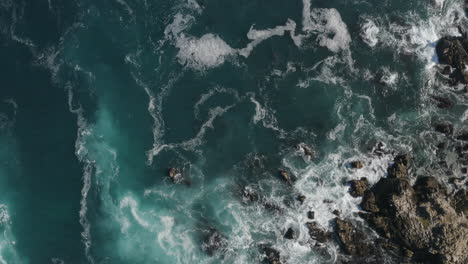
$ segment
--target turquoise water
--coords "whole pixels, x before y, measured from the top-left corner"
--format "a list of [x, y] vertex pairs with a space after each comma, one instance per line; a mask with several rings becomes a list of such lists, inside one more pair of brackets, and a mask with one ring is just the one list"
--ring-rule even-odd
[[[373, 183], [384, 175], [393, 152], [411, 152], [419, 169], [416, 174], [438, 173], [445, 170], [435, 150], [438, 143], [445, 140], [448, 145], [444, 160], [457, 176], [461, 165], [453, 160], [454, 143], [433, 131], [432, 124], [442, 119], [452, 121], [457, 131], [467, 128], [467, 99], [445, 84], [438, 74], [434, 46], [439, 37], [459, 34], [456, 25], [467, 26], [461, 1], [309, 1], [216, 1], [212, 0], [162, 1], [135, 0], [95, 1], [7, 1], [0, 2], [0, 74], [2, 81], [0, 92], [0, 263], [259, 263], [263, 259], [258, 249], [261, 244], [269, 244], [278, 249], [288, 263], [334, 263], [338, 254], [336, 245], [329, 243], [324, 255], [316, 251], [306, 229], [307, 211], [313, 210], [320, 226], [329, 230], [334, 209], [339, 209], [343, 217], [355, 218], [359, 200], [350, 196], [344, 181], [365, 176]], [[281, 213], [243, 201], [241, 190], [247, 186], [281, 209]], [[225, 249], [209, 254], [203, 250], [203, 238], [214, 228], [225, 238]], [[166, 176], [168, 167], [179, 167], [191, 182], [190, 186], [173, 184]], [[451, 110], [437, 109], [429, 95], [446, 93], [457, 103]], [[276, 175], [279, 168], [287, 169], [299, 179], [290, 188]], [[308, 159], [296, 147], [301, 142], [315, 150], [316, 158]], [[385, 143], [388, 153], [380, 157], [370, 151], [379, 141]], [[282, 235], [289, 226], [299, 231], [298, 240], [285, 240]], [[348, 162], [357, 159], [365, 161], [365, 167], [357, 172], [348, 168]], [[307, 196], [303, 205], [293, 200], [299, 193]]]

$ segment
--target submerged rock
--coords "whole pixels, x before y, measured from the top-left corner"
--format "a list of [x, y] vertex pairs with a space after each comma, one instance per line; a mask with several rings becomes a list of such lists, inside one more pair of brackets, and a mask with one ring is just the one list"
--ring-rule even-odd
[[442, 108], [444, 109], [451, 108], [455, 105], [454, 104], [450, 99], [445, 97], [432, 95], [431, 98], [435, 101], [438, 108]]
[[367, 178], [364, 177], [359, 180], [352, 180], [349, 182], [350, 186], [350, 192], [351, 196], [356, 197], [362, 197], [368, 189], [369, 188], [369, 184]]
[[442, 122], [444, 123], [437, 123], [434, 127], [436, 132], [442, 133], [448, 136], [452, 135], [453, 133], [453, 126], [452, 124], [447, 122]]
[[314, 219], [315, 217], [315, 213], [312, 211], [308, 211], [307, 214], [308, 219]]
[[224, 252], [227, 248], [227, 238], [223, 235], [217, 230], [213, 228], [209, 228], [209, 229], [204, 231], [203, 241], [202, 246], [201, 245], [203, 251], [207, 253], [209, 255], [213, 255], [217, 252]]
[[260, 205], [266, 209], [270, 211], [274, 211], [278, 213], [282, 213], [283, 209], [278, 205], [272, 201], [262, 195], [262, 194], [255, 190], [250, 187], [244, 187], [241, 191], [242, 201], [246, 204], [248, 204], [255, 203]]
[[457, 137], [456, 136], [457, 140], [465, 141], [468, 141], [468, 131], [463, 131], [465, 132], [461, 132]]

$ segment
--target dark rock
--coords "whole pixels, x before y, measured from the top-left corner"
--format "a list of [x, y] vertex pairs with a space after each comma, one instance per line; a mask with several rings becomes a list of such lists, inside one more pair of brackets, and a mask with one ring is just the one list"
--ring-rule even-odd
[[315, 217], [315, 213], [312, 211], [308, 211], [307, 214], [308, 219], [314, 219]]
[[314, 222], [307, 222], [306, 225], [308, 227], [309, 231], [309, 235], [315, 240], [320, 243], [324, 243], [329, 240], [331, 239], [331, 233], [328, 232], [322, 229]]
[[362, 200], [361, 202], [361, 206], [363, 210], [374, 213], [379, 211], [379, 209], [377, 205], [377, 203], [375, 195], [373, 191], [367, 191], [364, 195]]
[[288, 228], [288, 229], [285, 234], [284, 237], [284, 238], [289, 239], [296, 239], [296, 237], [297, 237], [295, 232], [292, 228]]
[[337, 216], [340, 216], [341, 212], [339, 210], [335, 209], [332, 213]]
[[399, 155], [394, 158], [394, 164], [388, 168], [387, 173], [388, 171], [388, 177], [391, 178], [406, 178], [408, 175], [408, 171], [409, 161], [410, 159], [408, 155]]
[[252, 189], [248, 187], [244, 187], [242, 191], [242, 197], [244, 202], [255, 202], [259, 201], [260, 197], [260, 196], [257, 192]]
[[284, 170], [279, 170], [279, 174], [282, 180], [288, 183], [288, 184], [292, 186], [295, 180], [294, 176], [293, 176], [288, 172]]
[[[406, 177], [381, 178], [363, 198], [363, 204], [368, 203], [375, 206], [379, 210], [366, 210], [372, 213], [361, 213], [360, 216], [368, 222], [370, 226], [383, 236], [414, 253], [413, 259], [417, 262], [430, 263], [457, 264], [468, 263], [468, 257], [466, 253], [468, 249], [468, 219], [460, 213], [466, 209], [466, 204], [457, 201], [466, 201], [466, 194], [456, 194], [453, 199], [448, 196], [446, 188], [433, 177], [419, 177], [413, 187]], [[396, 159], [395, 163], [405, 167], [408, 163], [404, 159]], [[374, 193], [375, 203], [373, 198], [370, 192]]]
[[281, 264], [281, 259], [280, 252], [277, 250], [269, 246], [265, 245], [261, 245], [260, 248], [261, 252], [265, 255], [263, 261], [269, 264]]
[[364, 177], [359, 180], [352, 180], [348, 183], [350, 183], [350, 194], [354, 197], [362, 197], [369, 188], [369, 184], [367, 178]]
[[361, 161], [354, 161], [350, 162], [350, 168], [355, 169], [360, 169], [364, 167], [364, 163]]
[[209, 255], [214, 255], [217, 251], [223, 252], [226, 250], [227, 244], [227, 239], [217, 230], [213, 228], [209, 228], [209, 229], [204, 231], [203, 241], [202, 246], [201, 245], [203, 251], [207, 253]]
[[438, 56], [440, 63], [449, 65], [453, 67], [455, 71], [450, 75], [455, 80], [466, 84], [468, 81], [467, 75], [464, 70], [466, 65], [468, 65], [468, 54], [466, 50], [466, 40], [462, 37], [442, 37], [438, 42], [436, 46], [436, 52]]
[[302, 195], [298, 195], [298, 197], [296, 199], [302, 204], [303, 204], [306, 198], [306, 196]]
[[455, 194], [452, 201], [452, 205], [458, 213], [462, 213], [466, 216], [468, 216], [468, 191], [464, 189], [462, 189], [455, 193]]
[[345, 253], [354, 256], [364, 256], [368, 255], [369, 250], [370, 246], [363, 241], [365, 241], [365, 237], [364, 233], [356, 229], [350, 222], [343, 220], [337, 218], [335, 222], [335, 232], [340, 242], [340, 246]]
[[457, 139], [460, 140], [464, 141], [468, 141], [468, 131], [465, 131], [463, 132], [457, 136]]
[[182, 183], [183, 184], [189, 185], [191, 184], [190, 181], [184, 178], [180, 169], [176, 168], [169, 168], [168, 171], [168, 175], [171, 180], [174, 184], [178, 184]]
[[379, 141], [373, 148], [372, 151], [372, 153], [378, 156], [381, 156], [388, 153], [387, 149], [386, 151], [386, 147], [385, 143]]
[[451, 123], [445, 122], [443, 123], [439, 123], [434, 126], [436, 132], [442, 133], [448, 136], [453, 134], [453, 125]]
[[438, 96], [432, 95], [431, 98], [435, 101], [438, 108], [449, 109], [447, 108], [451, 108], [455, 105], [454, 104], [449, 98]]
[[324, 198], [323, 203], [333, 203], [333, 201], [329, 199], [325, 199]]
[[448, 65], [444, 67], [442, 71], [442, 74], [445, 75], [450, 75], [452, 71], [451, 72], [451, 67]]
[[297, 145], [297, 149], [303, 153], [305, 157], [309, 158], [310, 159], [314, 159], [316, 156], [316, 152], [309, 146], [304, 143], [301, 143]]
[[461, 168], [461, 173], [463, 174], [467, 174], [468, 172], [468, 168], [464, 167], [466, 168]]

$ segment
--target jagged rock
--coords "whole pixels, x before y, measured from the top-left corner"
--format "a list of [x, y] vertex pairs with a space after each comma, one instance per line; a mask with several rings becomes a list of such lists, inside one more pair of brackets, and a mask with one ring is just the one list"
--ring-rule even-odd
[[375, 205], [378, 210], [367, 214], [360, 214], [379, 234], [390, 239], [405, 248], [414, 252], [413, 260], [421, 263], [464, 264], [468, 262], [468, 219], [460, 213], [467, 206], [456, 201], [466, 201], [466, 194], [458, 194], [459, 198], [450, 198], [445, 187], [437, 181], [436, 177], [420, 177], [412, 187], [407, 177], [407, 170], [408, 160], [399, 158], [394, 160], [401, 168], [396, 167], [396, 172], [389, 173], [389, 178], [381, 178], [365, 196], [373, 192], [375, 196]]
[[307, 214], [308, 219], [314, 219], [315, 217], [315, 213], [312, 211], [308, 211]]
[[381, 156], [388, 153], [388, 151], [386, 149], [386, 144], [382, 142], [379, 141], [372, 149], [372, 153], [378, 156]]
[[341, 212], [339, 210], [335, 209], [335, 211], [334, 209], [332, 213], [337, 216], [340, 216]]
[[201, 246], [203, 251], [207, 253], [209, 255], [214, 255], [217, 251], [221, 251], [222, 252], [226, 250], [227, 244], [227, 239], [217, 230], [213, 228], [209, 228], [208, 230], [204, 230], [203, 233], [204, 233], [202, 246]]
[[465, 68], [468, 63], [468, 54], [466, 50], [467, 45], [467, 41], [462, 37], [442, 37], [438, 42], [436, 46], [436, 52], [439, 58], [439, 62], [443, 64], [447, 64], [454, 68], [454, 72], [450, 76], [457, 81], [464, 83], [468, 83], [468, 75], [466, 71], [465, 73]]
[[295, 232], [292, 228], [288, 228], [288, 229], [285, 234], [284, 237], [284, 238], [289, 239], [296, 239], [296, 237], [297, 237]]
[[309, 146], [304, 143], [301, 143], [297, 145], [297, 149], [303, 153], [306, 158], [312, 159], [316, 157], [316, 152]]
[[335, 221], [335, 232], [340, 242], [340, 246], [345, 253], [354, 256], [364, 256], [368, 255], [370, 247], [367, 243], [364, 242], [366, 236], [362, 232], [356, 229], [350, 222], [337, 218]]
[[296, 199], [302, 204], [303, 204], [306, 198], [306, 196], [305, 196], [301, 194], [302, 195], [298, 195], [298, 197]]
[[255, 202], [259, 201], [260, 198], [258, 193], [252, 189], [248, 187], [246, 187], [242, 189], [242, 197], [244, 202]]
[[468, 141], [468, 131], [463, 131], [465, 132], [460, 133], [457, 137], [458, 140], [467, 141]]
[[277, 250], [269, 246], [265, 245], [261, 245], [260, 248], [261, 252], [265, 255], [263, 261], [269, 264], [281, 264], [281, 259], [280, 252]]
[[375, 195], [373, 191], [366, 191], [361, 202], [361, 206], [365, 211], [372, 212], [374, 213], [379, 211], [379, 209], [376, 203], [376, 199]]
[[328, 232], [320, 228], [317, 223], [313, 222], [307, 222], [306, 225], [307, 226], [309, 230], [309, 234], [311, 237], [312, 238], [318, 242], [323, 243], [331, 239], [331, 233]]
[[467, 174], [468, 172], [468, 168], [461, 168], [461, 173], [463, 174]]
[[364, 163], [361, 161], [354, 161], [350, 162], [350, 168], [355, 169], [360, 169], [364, 167]]
[[467, 218], [468, 216], [468, 191], [464, 189], [460, 189], [462, 190], [457, 191], [454, 196], [452, 201], [452, 205], [458, 213], [463, 213]]
[[388, 177], [391, 178], [400, 178], [407, 177], [408, 173], [409, 160], [409, 156], [407, 155], [399, 155], [394, 158], [394, 164], [388, 168]]
[[444, 109], [451, 108], [455, 105], [454, 104], [450, 99], [445, 97], [432, 95], [431, 98], [435, 101], [438, 108], [442, 108]]
[[448, 136], [453, 134], [453, 125], [451, 123], [445, 122], [443, 123], [439, 123], [434, 126], [436, 132], [442, 133]]
[[362, 197], [368, 189], [369, 188], [369, 184], [367, 178], [364, 177], [359, 180], [352, 180], [348, 183], [350, 183], [350, 192], [351, 196], [356, 197]]
[[295, 180], [294, 176], [293, 176], [288, 172], [284, 170], [279, 170], [279, 174], [282, 180], [288, 183], [288, 184], [292, 186]]
[[168, 175], [171, 180], [174, 184], [178, 184], [182, 183], [188, 185], [192, 184], [190, 182], [190, 181], [184, 178], [181, 170], [177, 168], [169, 168], [168, 171]]

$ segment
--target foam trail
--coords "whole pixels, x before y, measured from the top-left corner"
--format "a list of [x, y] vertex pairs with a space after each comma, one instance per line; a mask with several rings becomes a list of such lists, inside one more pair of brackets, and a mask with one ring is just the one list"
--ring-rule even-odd
[[298, 39], [294, 34], [296, 23], [289, 19], [285, 25], [263, 30], [255, 30], [252, 25], [246, 37], [252, 41], [244, 48], [238, 49], [234, 49], [221, 38], [214, 34], [208, 33], [198, 38], [184, 33], [185, 30], [190, 27], [194, 20], [193, 16], [185, 15], [178, 13], [174, 16], [174, 21], [165, 28], [165, 40], [172, 40], [179, 50], [177, 56], [180, 63], [194, 69], [201, 70], [212, 68], [222, 65], [228, 57], [239, 55], [244, 57], [248, 57], [256, 46], [265, 40], [275, 36], [282, 36], [289, 30], [292, 39], [297, 43]]

